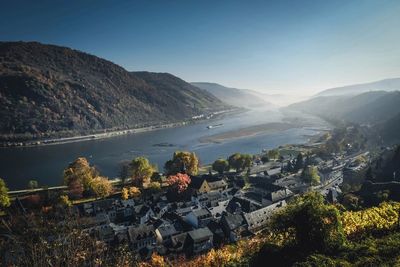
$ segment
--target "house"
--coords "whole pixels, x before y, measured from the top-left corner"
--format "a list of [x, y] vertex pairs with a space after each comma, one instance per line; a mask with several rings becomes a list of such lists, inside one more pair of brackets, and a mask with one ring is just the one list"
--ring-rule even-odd
[[227, 183], [223, 178], [217, 177], [210, 175], [201, 175], [203, 176], [198, 176], [192, 177], [192, 180], [190, 186], [192, 188], [199, 194], [217, 190], [220, 191], [226, 190], [228, 188], [228, 184]]
[[149, 221], [150, 218], [155, 216], [154, 212], [153, 211], [149, 206], [145, 205], [139, 205], [134, 207], [135, 209], [135, 215], [139, 223], [140, 224], [144, 224]]
[[191, 182], [190, 187], [194, 189], [197, 193], [201, 194], [203, 193], [210, 192], [211, 190], [206, 180], [207, 179], [205, 179], [201, 177], [193, 177], [191, 180]]
[[167, 244], [170, 240], [171, 242], [171, 237], [180, 233], [175, 227], [172, 223], [166, 222], [156, 228], [155, 232], [157, 244]]
[[243, 197], [244, 196], [237, 195], [232, 198], [229, 202], [225, 210], [231, 213], [250, 212], [254, 211], [263, 207], [262, 206], [261, 204], [251, 199]]
[[246, 225], [247, 227], [246, 221], [242, 214], [231, 214], [227, 213], [223, 215], [222, 214], [221, 222], [222, 228], [224, 232], [227, 237], [231, 242], [235, 242], [239, 240], [244, 234], [246, 231]]
[[226, 200], [230, 197], [228, 193], [229, 192], [223, 191], [225, 192], [215, 191], [211, 191], [211, 192], [199, 194], [192, 196], [192, 202], [202, 207], [212, 207], [217, 206], [220, 201]]
[[130, 226], [128, 229], [128, 234], [131, 248], [135, 251], [138, 251], [144, 248], [149, 246], [150, 247], [154, 246], [156, 242], [156, 238], [153, 225], [147, 225], [141, 224], [143, 225]]
[[282, 168], [280, 167], [276, 167], [278, 168], [274, 168], [266, 170], [266, 175], [270, 177], [275, 177], [281, 173], [282, 172]]
[[252, 212], [243, 214], [249, 231], [254, 233], [260, 230], [268, 224], [269, 220], [275, 211], [280, 208], [286, 205], [286, 202], [287, 201], [283, 200]]
[[226, 212], [227, 207], [229, 203], [229, 200], [226, 200], [218, 202], [218, 205], [208, 208], [212, 216], [215, 220], [219, 220], [221, 218], [222, 214]]
[[204, 208], [200, 208], [202, 209], [193, 210], [185, 216], [185, 221], [191, 225], [195, 228], [200, 228], [204, 227], [212, 220], [212, 216], [209, 210]]
[[227, 183], [224, 179], [219, 179], [221, 180], [211, 181], [207, 181], [208, 184], [211, 191], [219, 190], [220, 191], [226, 190], [228, 188], [228, 184]]
[[179, 253], [183, 251], [184, 246], [187, 235], [187, 232], [186, 232], [172, 236], [171, 237], [172, 244], [171, 245], [168, 249], [172, 252]]
[[205, 252], [213, 248], [213, 233], [206, 227], [202, 228], [201, 228], [193, 230], [187, 233], [187, 234], [184, 245], [184, 249], [188, 255], [195, 255], [200, 253]]
[[271, 183], [264, 177], [250, 177], [250, 184], [252, 185], [250, 190], [248, 191], [252, 191], [258, 193], [262, 195], [262, 197], [267, 199], [273, 203], [281, 200], [293, 195], [293, 192], [286, 188]]

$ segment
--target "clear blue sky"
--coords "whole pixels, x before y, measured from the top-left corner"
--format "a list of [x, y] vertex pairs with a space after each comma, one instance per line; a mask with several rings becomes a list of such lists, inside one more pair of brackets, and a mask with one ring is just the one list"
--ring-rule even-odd
[[7, 41], [13, 40], [36, 41], [72, 47], [110, 60], [130, 70], [143, 70], [172, 73], [188, 81], [205, 81], [216, 82], [233, 87], [263, 90], [296, 90], [300, 92], [310, 92], [340, 85], [371, 81], [391, 77], [400, 77], [400, 0], [358, 0], [268, 1], [189, 1], [149, 1], [58, 1], [22, 1], [2, 1], [0, 11], [0, 40]]

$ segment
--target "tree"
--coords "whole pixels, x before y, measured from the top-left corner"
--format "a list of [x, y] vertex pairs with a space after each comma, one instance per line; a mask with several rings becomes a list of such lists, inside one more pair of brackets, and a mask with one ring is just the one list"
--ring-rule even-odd
[[157, 192], [161, 190], [161, 184], [158, 182], [152, 182], [148, 185], [147, 189], [148, 189], [152, 192]]
[[217, 159], [212, 165], [212, 169], [216, 171], [220, 174], [224, 173], [224, 172], [229, 170], [229, 164], [227, 160], [223, 159], [219, 158], [221, 159]]
[[97, 197], [103, 198], [111, 194], [113, 188], [109, 180], [105, 177], [97, 176], [99, 177], [94, 178], [90, 183], [90, 187], [93, 192], [96, 196]]
[[191, 182], [191, 181], [190, 177], [186, 174], [180, 173], [175, 174], [177, 175], [172, 175], [168, 177], [167, 181], [168, 185], [177, 190], [178, 193], [181, 193], [186, 190]]
[[299, 153], [297, 156], [295, 165], [294, 170], [297, 172], [303, 168], [304, 166], [304, 162], [302, 153]]
[[69, 199], [68, 195], [61, 195], [59, 198], [59, 203], [64, 207], [68, 207], [72, 206], [72, 202]]
[[261, 160], [264, 164], [268, 162], [269, 162], [269, 158], [267, 154], [263, 154], [265, 155], [262, 155]]
[[8, 194], [9, 189], [7, 188], [6, 184], [3, 179], [0, 178], [0, 207], [3, 208], [9, 207], [11, 203], [10, 204], [10, 200]]
[[144, 157], [136, 157], [130, 164], [130, 171], [135, 185], [139, 186], [143, 186], [143, 184], [148, 184], [150, 181], [151, 176], [152, 176], [156, 169], [154, 165], [150, 164], [150, 163], [148, 159]]
[[89, 190], [90, 188], [90, 184], [94, 177], [95, 177], [99, 174], [98, 173], [95, 168], [89, 165], [89, 163], [86, 158], [82, 157], [78, 158], [67, 167], [64, 171], [64, 184], [70, 186], [71, 183], [75, 182], [79, 182], [82, 186], [84, 190]]
[[28, 188], [33, 189], [38, 188], [38, 182], [35, 180], [30, 180], [28, 183]]
[[317, 167], [313, 166], [309, 166], [305, 167], [302, 173], [302, 177], [303, 181], [314, 186], [320, 184], [320, 176], [318, 175], [318, 171]]
[[130, 161], [124, 161], [120, 163], [119, 177], [120, 177], [122, 185], [124, 185], [127, 179], [131, 177], [132, 177], [130, 165]]
[[75, 180], [71, 181], [68, 187], [69, 192], [68, 193], [69, 197], [72, 199], [77, 199], [82, 198], [82, 197], [84, 190], [82, 183], [81, 184], [78, 180]]
[[272, 219], [272, 228], [279, 232], [294, 233], [294, 245], [299, 249], [303, 251], [316, 251], [324, 253], [334, 252], [342, 247], [346, 240], [341, 221], [339, 212], [335, 206], [324, 204], [324, 198], [319, 192], [312, 192], [296, 198], [283, 209], [277, 212]]
[[232, 169], [233, 168], [238, 172], [250, 167], [252, 162], [252, 156], [248, 154], [245, 154], [235, 153], [228, 158], [229, 165]]
[[130, 197], [136, 198], [140, 197], [141, 193], [140, 189], [136, 187], [132, 186], [134, 187], [130, 187], [129, 189], [129, 193]]
[[123, 187], [121, 193], [121, 197], [123, 200], [127, 200], [129, 197], [129, 191], [128, 189], [124, 187], [124, 189]]
[[167, 173], [167, 174], [172, 175], [179, 173], [186, 173], [190, 175], [197, 175], [199, 166], [199, 161], [195, 153], [193, 153], [186, 151], [177, 151], [175, 152], [174, 152], [172, 160], [170, 160], [165, 163], [165, 167], [164, 167]]
[[270, 158], [268, 159], [276, 159], [274, 160], [278, 159], [280, 154], [278, 149], [272, 149], [273, 150], [269, 150], [267, 153], [268, 157]]

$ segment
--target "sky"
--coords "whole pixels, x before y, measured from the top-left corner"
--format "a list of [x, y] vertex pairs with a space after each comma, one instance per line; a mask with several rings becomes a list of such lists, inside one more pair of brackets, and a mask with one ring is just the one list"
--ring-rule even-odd
[[328, 88], [389, 78], [400, 77], [400, 0], [337, 0], [221, 1], [193, 0], [171, 1], [104, 1], [64, 0], [39, 1], [0, 0], [0, 41], [33, 41], [70, 47], [107, 59], [131, 71], [169, 72], [189, 82], [200, 81], [215, 82], [231, 87], [253, 89], [265, 92], [287, 92], [310, 94]]

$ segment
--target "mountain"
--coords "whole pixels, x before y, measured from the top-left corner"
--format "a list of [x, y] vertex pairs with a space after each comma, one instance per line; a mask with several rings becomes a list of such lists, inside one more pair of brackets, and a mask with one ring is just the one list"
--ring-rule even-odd
[[90, 133], [107, 129], [121, 129], [179, 121], [187, 119], [199, 114], [222, 110], [230, 107], [211, 94], [192, 85], [168, 73], [130, 72], [111, 62], [92, 55], [68, 48], [31, 42], [0, 42], [0, 122], [0, 135], [3, 139], [30, 139], [34, 138], [67, 136]]
[[342, 120], [359, 123], [367, 123], [372, 124], [379, 123], [397, 115], [400, 111], [400, 92], [397, 91], [393, 92], [375, 91], [377, 92], [369, 92], [354, 96], [323, 96], [317, 97], [301, 102], [290, 105], [288, 108], [299, 110], [308, 113], [320, 115], [331, 119]]
[[395, 140], [399, 140], [400, 110], [400, 91], [387, 92], [383, 91], [366, 92], [360, 95], [322, 96], [317, 97], [298, 103], [292, 104], [287, 108], [298, 110], [332, 120], [336, 120], [370, 125], [377, 130], [386, 142], [391, 142]]
[[273, 106], [270, 102], [266, 101], [258, 96], [249, 92], [245, 89], [241, 89], [226, 87], [216, 83], [200, 82], [192, 82], [192, 85], [202, 89], [206, 90], [222, 101], [231, 105], [241, 107], [247, 108], [262, 107], [271, 107]]
[[392, 143], [400, 143], [400, 111], [397, 115], [386, 121], [379, 127], [381, 130], [382, 139], [388, 141]]
[[274, 105], [282, 107], [301, 101], [305, 100], [310, 96], [298, 95], [291, 93], [278, 93], [280, 94], [274, 93], [264, 93], [257, 91], [249, 89], [242, 89], [245, 91], [258, 97], [259, 98], [269, 102], [273, 104]]
[[346, 86], [328, 89], [321, 92], [315, 96], [326, 96], [349, 95], [354, 95], [363, 93], [371, 91], [391, 91], [400, 90], [400, 78], [395, 78], [391, 79], [387, 79], [374, 82]]

